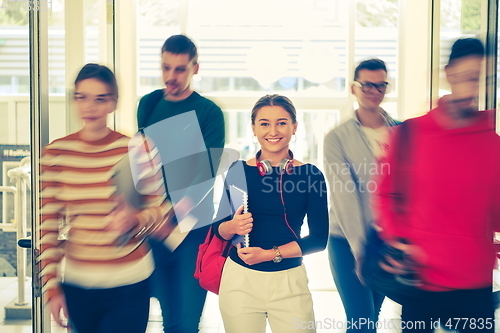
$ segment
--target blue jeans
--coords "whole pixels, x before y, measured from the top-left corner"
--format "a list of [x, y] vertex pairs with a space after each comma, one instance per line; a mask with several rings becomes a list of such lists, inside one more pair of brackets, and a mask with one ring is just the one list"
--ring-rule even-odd
[[208, 227], [203, 227], [192, 231], [175, 251], [171, 252], [161, 243], [150, 241], [156, 266], [153, 276], [153, 292], [152, 296], [158, 298], [162, 312], [164, 332], [169, 333], [197, 333], [200, 320], [205, 302], [207, 291], [200, 287], [198, 280], [194, 278], [195, 267], [199, 244], [202, 244], [208, 231]]
[[148, 321], [150, 302], [150, 290], [149, 279], [132, 285], [106, 289], [83, 289], [72, 285], [62, 284], [62, 287], [66, 301], [70, 323], [75, 332], [80, 333], [107, 333], [111, 332], [130, 333], [142, 333], [146, 331]]
[[331, 236], [329, 239], [328, 248], [330, 260], [330, 266], [334, 280], [343, 304], [348, 322], [347, 332], [375, 332], [376, 324], [384, 296], [372, 291], [361, 283], [355, 271], [355, 260], [347, 240], [342, 237]]

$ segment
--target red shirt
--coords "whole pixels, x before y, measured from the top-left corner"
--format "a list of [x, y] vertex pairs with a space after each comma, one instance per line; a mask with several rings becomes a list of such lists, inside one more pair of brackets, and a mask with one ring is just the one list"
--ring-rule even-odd
[[395, 133], [385, 166], [381, 168], [383, 172], [375, 198], [375, 212], [377, 224], [383, 229], [382, 236], [386, 240], [404, 236], [412, 244], [419, 246], [423, 253], [425, 260], [419, 272], [424, 285], [423, 289], [438, 291], [458, 289], [478, 289], [492, 285], [492, 273], [496, 257], [493, 245], [494, 231], [500, 231], [500, 138], [495, 131], [495, 111], [479, 111], [473, 124], [464, 128], [446, 129], [451, 121], [446, 111], [446, 103], [441, 98], [437, 107], [423, 116], [409, 120], [410, 134], [409, 153], [410, 157], [407, 199], [403, 216], [396, 214], [392, 208], [394, 201], [393, 188], [395, 164], [394, 146], [398, 141], [399, 132]]

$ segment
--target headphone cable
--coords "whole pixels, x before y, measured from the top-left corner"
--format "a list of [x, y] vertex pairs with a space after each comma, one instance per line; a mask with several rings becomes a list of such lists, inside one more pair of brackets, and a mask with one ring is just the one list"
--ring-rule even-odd
[[280, 175], [280, 195], [283, 207], [284, 212], [284, 216], [285, 222], [288, 227], [297, 239], [299, 239], [299, 238], [289, 224], [288, 220], [287, 219], [286, 208], [284, 200], [283, 191], [283, 180], [282, 182], [283, 174], [285, 172], [281, 172]]

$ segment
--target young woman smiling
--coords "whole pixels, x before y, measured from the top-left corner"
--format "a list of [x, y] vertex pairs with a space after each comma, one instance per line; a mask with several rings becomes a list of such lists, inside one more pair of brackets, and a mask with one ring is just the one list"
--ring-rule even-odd
[[[305, 164], [295, 159], [288, 146], [297, 129], [296, 111], [292, 103], [287, 97], [279, 95], [267, 95], [258, 100], [251, 113], [252, 129], [261, 147], [255, 158], [245, 161], [238, 161], [229, 170], [225, 181], [227, 190], [233, 185], [248, 192], [248, 212], [243, 213], [243, 206], [238, 208], [231, 216], [226, 217], [230, 200], [221, 201], [214, 228], [217, 236], [227, 241], [249, 233], [250, 247], [238, 246], [232, 249], [224, 267], [219, 296], [220, 308], [226, 333], [266, 332], [266, 317], [273, 332], [315, 332], [313, 305], [306, 272], [302, 262], [302, 256], [325, 249], [328, 235], [328, 213], [325, 180], [320, 170], [312, 164]], [[300, 231], [306, 216], [310, 235], [301, 237]], [[283, 187], [283, 181], [294, 182], [297, 186]], [[300, 182], [314, 183], [316, 186], [298, 186]], [[233, 192], [229, 190], [225, 193], [230, 199]]]

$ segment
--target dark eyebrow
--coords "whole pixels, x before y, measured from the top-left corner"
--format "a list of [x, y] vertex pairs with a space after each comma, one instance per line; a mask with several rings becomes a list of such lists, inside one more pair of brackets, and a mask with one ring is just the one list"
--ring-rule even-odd
[[187, 65], [173, 66], [169, 64], [163, 63], [162, 62], [162, 67], [167, 67], [182, 68], [187, 68]]
[[[99, 94], [95, 96], [97, 97], [106, 97], [114, 95], [111, 93], [107, 93], [105, 94]], [[74, 92], [74, 95], [82, 95], [85, 93], [79, 92]]]
[[[280, 118], [275, 121], [288, 120], [290, 119], [287, 118]], [[265, 119], [260, 119], [257, 121], [268, 121], [268, 122], [271, 120]]]

